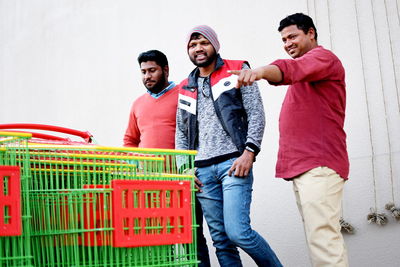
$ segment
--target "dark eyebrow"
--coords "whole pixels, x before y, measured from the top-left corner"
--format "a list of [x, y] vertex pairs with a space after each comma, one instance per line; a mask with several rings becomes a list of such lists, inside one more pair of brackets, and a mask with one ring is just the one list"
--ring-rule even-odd
[[148, 68], [141, 68], [141, 71], [147, 71], [156, 69], [156, 67], [152, 67]]

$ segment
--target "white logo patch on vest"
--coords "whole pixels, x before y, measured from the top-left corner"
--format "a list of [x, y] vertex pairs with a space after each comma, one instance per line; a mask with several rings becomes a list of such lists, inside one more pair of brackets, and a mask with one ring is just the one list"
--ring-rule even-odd
[[196, 106], [197, 104], [196, 99], [192, 98], [188, 96], [182, 95], [184, 94], [179, 94], [178, 103], [178, 108], [185, 110], [189, 112], [194, 115], [196, 114]]
[[218, 83], [213, 86], [212, 85], [212, 89], [214, 100], [215, 101], [216, 101], [220, 95], [224, 92], [229, 90], [235, 87], [237, 82], [237, 77], [236, 75], [232, 75], [227, 77], [226, 77], [218, 81]]

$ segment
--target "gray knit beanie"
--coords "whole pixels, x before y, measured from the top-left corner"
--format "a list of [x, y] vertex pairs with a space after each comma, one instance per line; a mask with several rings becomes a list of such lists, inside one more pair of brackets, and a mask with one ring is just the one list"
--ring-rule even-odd
[[209, 40], [217, 54], [220, 48], [220, 43], [219, 43], [217, 35], [214, 30], [210, 27], [206, 25], [199, 25], [190, 30], [187, 37], [187, 46], [190, 41], [190, 39], [193, 33], [198, 33], [202, 35], [208, 40]]

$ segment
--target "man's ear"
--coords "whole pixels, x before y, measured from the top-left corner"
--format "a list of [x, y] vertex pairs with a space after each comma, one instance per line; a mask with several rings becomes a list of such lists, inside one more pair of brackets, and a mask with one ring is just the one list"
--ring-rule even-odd
[[311, 38], [315, 40], [315, 29], [311, 27], [310, 29], [309, 27], [308, 34], [310, 34], [310, 37], [313, 37]]
[[163, 67], [164, 73], [165, 73], [167, 78], [169, 77], [169, 66], [167, 65]]

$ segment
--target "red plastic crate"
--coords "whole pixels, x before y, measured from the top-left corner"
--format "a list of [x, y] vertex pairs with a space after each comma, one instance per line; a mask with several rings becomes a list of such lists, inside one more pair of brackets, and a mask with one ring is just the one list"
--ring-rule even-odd
[[[84, 229], [96, 229], [111, 228], [111, 216], [110, 207], [111, 203], [110, 198], [105, 198], [105, 193], [88, 193], [84, 195], [84, 203], [83, 207], [84, 211], [83, 215]], [[84, 232], [84, 240], [83, 244], [86, 246], [106, 246], [111, 244], [111, 231], [98, 230], [91, 232]], [[84, 189], [103, 189], [110, 188], [110, 185], [84, 185]]]
[[112, 215], [114, 227], [113, 240], [113, 246], [118, 247], [132, 247], [147, 246], [166, 245], [192, 242], [192, 224], [191, 201], [191, 187], [189, 181], [150, 181], [128, 180], [112, 180], [112, 186], [113, 190], [112, 195]]
[[17, 166], [0, 166], [0, 236], [18, 236], [22, 234], [21, 211], [21, 205], [20, 172], [20, 168]]

